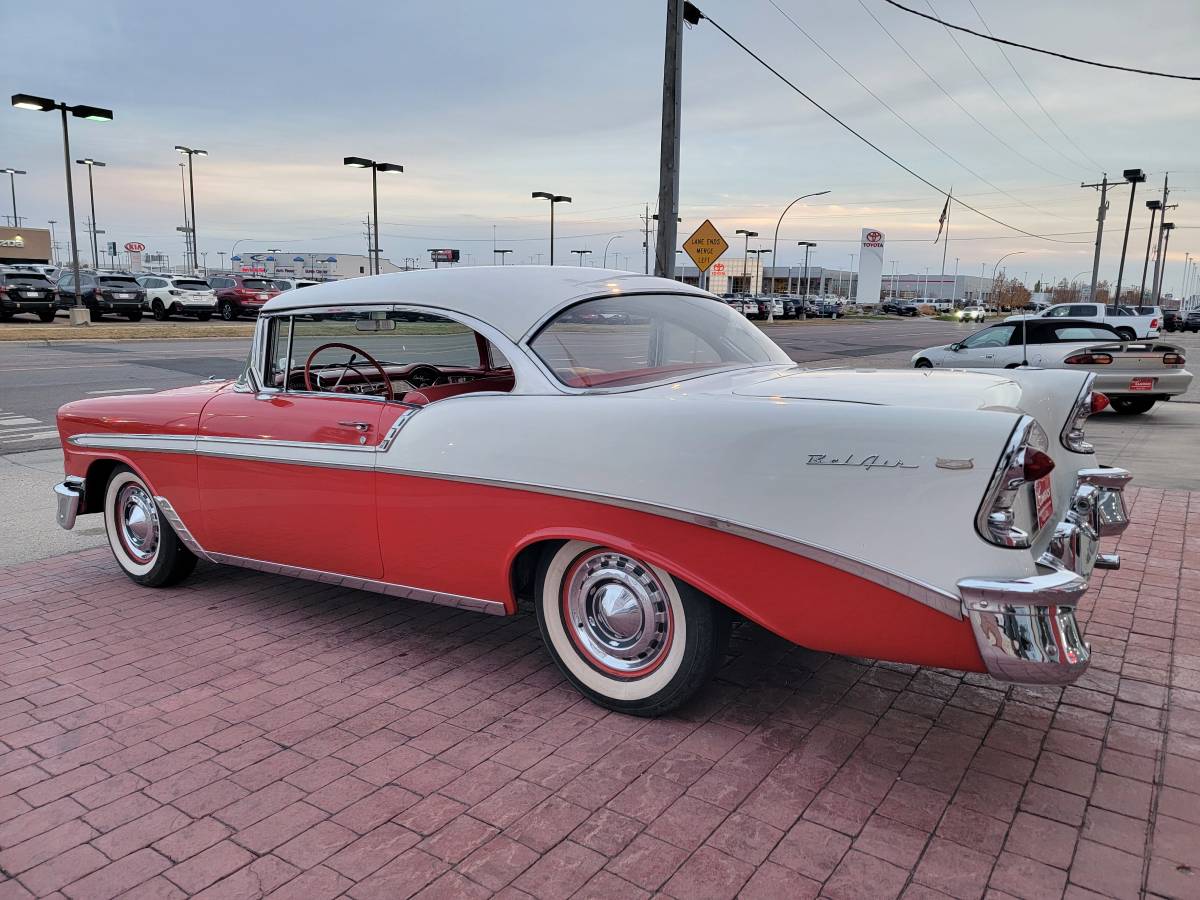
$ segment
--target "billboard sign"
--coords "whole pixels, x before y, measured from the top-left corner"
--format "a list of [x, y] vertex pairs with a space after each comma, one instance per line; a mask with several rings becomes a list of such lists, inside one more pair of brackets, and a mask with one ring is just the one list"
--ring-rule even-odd
[[432, 249], [429, 251], [431, 260], [433, 263], [456, 263], [460, 261], [460, 251], [456, 249]]
[[884, 258], [884, 248], [885, 236], [881, 230], [870, 228], [862, 228], [857, 289], [854, 301], [859, 304], [875, 304], [879, 302]]

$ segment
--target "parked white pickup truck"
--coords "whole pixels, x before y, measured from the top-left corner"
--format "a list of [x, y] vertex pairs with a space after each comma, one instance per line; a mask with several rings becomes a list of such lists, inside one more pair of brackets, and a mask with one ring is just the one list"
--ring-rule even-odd
[[1053, 305], [1038, 313], [1008, 316], [1004, 321], [1018, 321], [1029, 318], [1066, 318], [1102, 322], [1114, 328], [1123, 340], [1130, 340], [1156, 338], [1160, 335], [1160, 328], [1163, 318], [1161, 310], [1155, 307], [1152, 314], [1139, 314], [1136, 310], [1123, 306], [1107, 306], [1097, 303], [1069, 303]]

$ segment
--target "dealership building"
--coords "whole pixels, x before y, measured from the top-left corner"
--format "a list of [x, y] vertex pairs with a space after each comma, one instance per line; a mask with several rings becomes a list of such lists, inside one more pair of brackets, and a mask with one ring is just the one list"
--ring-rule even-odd
[[[854, 298], [857, 290], [857, 272], [818, 266], [767, 267], [760, 267], [753, 258], [744, 267], [742, 258], [724, 258], [713, 265], [706, 288], [715, 293], [773, 293], [825, 297]], [[991, 290], [991, 280], [972, 275], [894, 274], [884, 272], [881, 281], [881, 298], [913, 299], [919, 297], [946, 300], [986, 300]], [[694, 265], [676, 267], [676, 279], [692, 285], [699, 284], [699, 271]]]
[[34, 263], [39, 264], [49, 264], [51, 257], [51, 232], [45, 229], [0, 227], [0, 264]]

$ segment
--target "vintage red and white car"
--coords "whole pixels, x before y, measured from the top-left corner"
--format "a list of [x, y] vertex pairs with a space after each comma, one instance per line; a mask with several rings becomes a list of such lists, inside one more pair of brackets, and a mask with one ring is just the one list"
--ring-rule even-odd
[[676, 282], [622, 272], [560, 267], [490, 267], [391, 274], [289, 291], [265, 304], [240, 378], [146, 395], [85, 399], [58, 412], [67, 479], [57, 487], [59, 523], [70, 529], [78, 514], [102, 515], [116, 563], [134, 582], [155, 588], [178, 583], [201, 559], [502, 616], [532, 605], [549, 654], [578, 690], [609, 708], [653, 716], [680, 705], [706, 682], [721, 659], [733, 616], [741, 616], [799, 645], [834, 653], [988, 673], [1001, 681], [1066, 684], [1086, 670], [1089, 653], [1073, 614], [1094, 566], [1117, 567], [1117, 557], [1099, 553], [1099, 538], [1124, 529], [1126, 471], [1099, 466], [1083, 428], [1098, 399], [1088, 373], [807, 370], [799, 368], [764, 333], [711, 294]]

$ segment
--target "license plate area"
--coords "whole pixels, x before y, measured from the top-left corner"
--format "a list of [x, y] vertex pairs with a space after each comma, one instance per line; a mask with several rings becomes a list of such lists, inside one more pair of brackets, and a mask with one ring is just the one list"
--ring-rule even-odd
[[1142, 378], [1132, 378], [1129, 385], [1129, 391], [1151, 391], [1154, 386], [1155, 378], [1144, 377]]
[[1054, 510], [1051, 479], [1051, 475], [1046, 475], [1034, 481], [1034, 502], [1038, 526], [1039, 530], [1043, 527], [1052, 519]]

